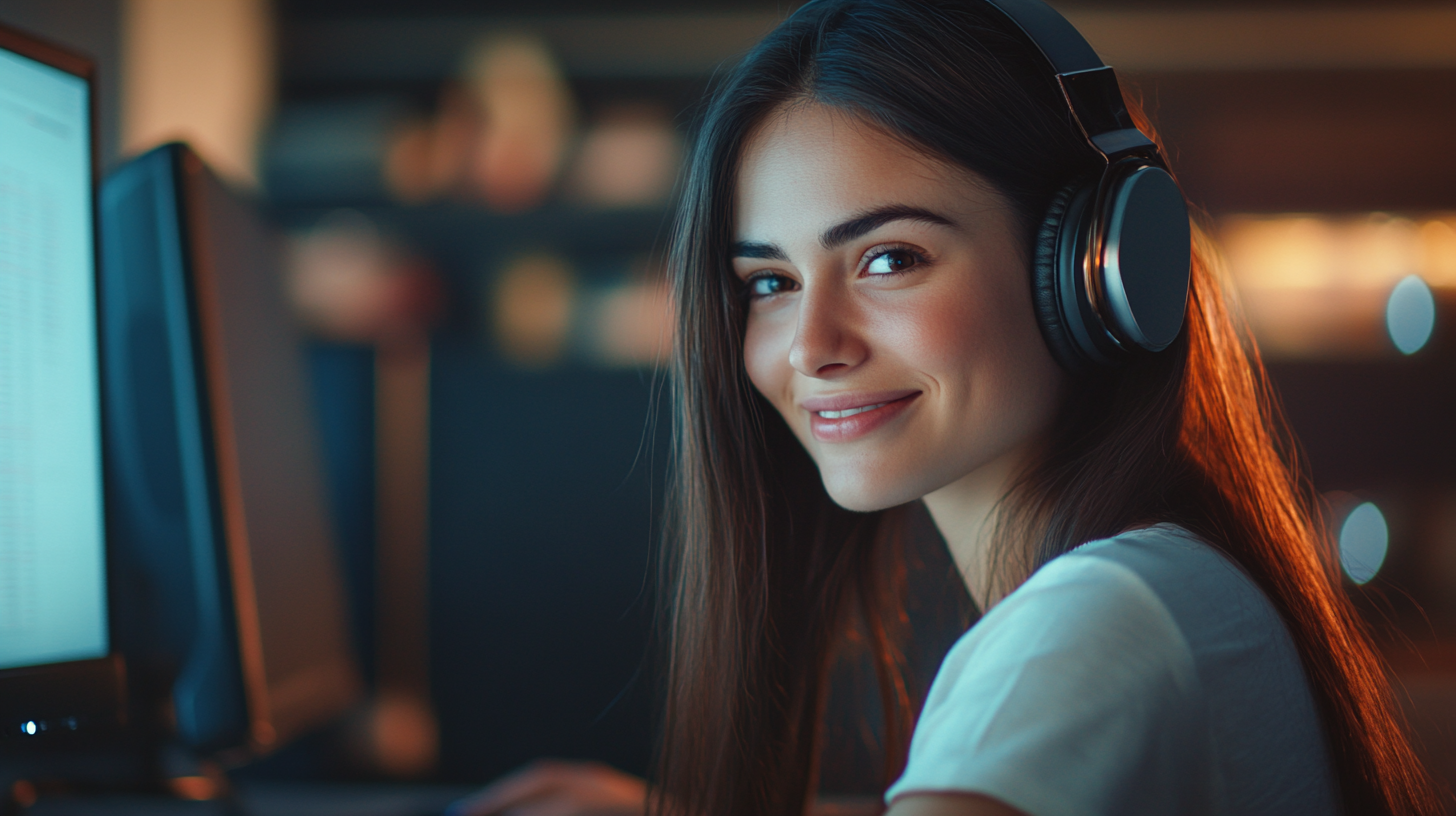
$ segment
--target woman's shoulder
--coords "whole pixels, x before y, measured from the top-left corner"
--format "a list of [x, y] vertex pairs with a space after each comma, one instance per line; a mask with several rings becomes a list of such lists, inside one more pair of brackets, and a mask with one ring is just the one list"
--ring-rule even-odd
[[[1321, 733], [1294, 645], [1273, 607], [1243, 569], [1213, 546], [1176, 525], [1157, 525], [1086, 544], [1047, 563], [967, 631], [947, 655], [932, 687], [912, 748], [910, 768], [892, 793], [931, 788], [989, 791], [1029, 813], [1124, 812], [1301, 812], [1283, 807], [1301, 797], [1318, 804], [1333, 802]], [[1185, 807], [1143, 809], [1130, 804], [1159, 791], [1150, 801], [1181, 802]], [[1096, 791], [1103, 806], [1086, 808], [1088, 791]]]
[[1202, 587], [1216, 587], [1222, 590], [1253, 588], [1252, 582], [1235, 562], [1203, 538], [1176, 524], [1162, 523], [1127, 531], [1112, 537], [1090, 541], [1049, 562], [1036, 572], [1027, 583], [1055, 580], [1067, 573], [1098, 572], [1098, 565], [1108, 562], [1121, 566], [1160, 596], [1170, 589], [1195, 583]]
[[1102, 670], [1097, 664], [1111, 662], [1166, 671], [1192, 666], [1193, 654], [1180, 617], [1167, 601], [1181, 586], [1195, 592], [1227, 595], [1223, 584], [1239, 580], [1240, 571], [1209, 546], [1177, 526], [1158, 525], [1087, 543], [1049, 562], [987, 612], [978, 623], [956, 643], [942, 668], [943, 672], [976, 655], [975, 661], [1019, 661], [1027, 654], [1058, 654], [1061, 660]]
[[1250, 813], [1335, 812], [1334, 791], [1319, 723], [1292, 640], [1270, 602], [1237, 563], [1181, 526], [1155, 525], [1084, 545], [1049, 562], [988, 612], [947, 654], [930, 692], [910, 750], [910, 766], [890, 794], [921, 790], [970, 790], [989, 793], [1030, 813]]
[[[1224, 652], [1236, 644], [1242, 650], [1269, 649], [1292, 656], [1292, 643], [1276, 610], [1245, 570], [1210, 542], [1175, 524], [1157, 524], [1086, 544], [1050, 562], [1026, 583], [1034, 588], [1034, 582], [1066, 581], [1068, 575], [1121, 575], [1123, 585], [1135, 581], [1145, 602], [1157, 604], [1169, 617], [1193, 653]], [[1127, 594], [1117, 583], [1107, 583], [1101, 588], [1105, 594]]]
[[[1004, 659], [1017, 660], [1030, 631], [1048, 642], [1042, 645], [1092, 663], [1126, 659], [1129, 650], [1167, 666], [1188, 663], [1205, 679], [1222, 675], [1226, 664], [1238, 666], [1252, 656], [1265, 666], [1299, 673], [1297, 656], [1285, 626], [1267, 597], [1237, 563], [1202, 538], [1175, 524], [1158, 524], [1085, 544], [1047, 563], [992, 609], [951, 650], [984, 653], [1000, 643], [1008, 649]], [[1109, 638], [1122, 648], [1109, 652]]]
[[1091, 558], [1109, 560], [1125, 566], [1151, 585], [1160, 587], [1171, 582], [1175, 584], [1194, 579], [1205, 584], [1209, 581], [1224, 585], [1253, 587], [1252, 582], [1238, 565], [1212, 543], [1181, 526], [1170, 523], [1162, 523], [1127, 531], [1116, 536], [1087, 542], [1049, 563], [1067, 567], [1082, 563], [1082, 559]]
[[1213, 764], [1204, 694], [1192, 651], [1169, 610], [1139, 570], [1099, 554], [1100, 547], [1087, 547], [1053, 560], [995, 606], [953, 646], [937, 674], [916, 729], [906, 773], [889, 792], [890, 797], [926, 790], [961, 790], [985, 793], [1028, 813], [1144, 813], [1144, 802], [1168, 802], [1170, 813], [1216, 812], [1223, 793]]

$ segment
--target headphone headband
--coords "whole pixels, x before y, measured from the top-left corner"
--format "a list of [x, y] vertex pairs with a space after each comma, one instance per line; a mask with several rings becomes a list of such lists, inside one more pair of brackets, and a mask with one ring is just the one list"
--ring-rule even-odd
[[1070, 113], [1090, 146], [1108, 163], [1095, 185], [1072, 181], [1054, 196], [1036, 238], [1033, 271], [1033, 296], [1042, 332], [1054, 357], [1071, 372], [1120, 363], [1131, 354], [1162, 351], [1182, 330], [1190, 281], [1190, 231], [1185, 200], [1155, 143], [1137, 128], [1125, 104], [1113, 69], [1105, 64], [1074, 26], [1042, 0], [983, 0], [1017, 27], [1045, 59], [1057, 80]]
[[1086, 40], [1068, 20], [1041, 0], [985, 0], [986, 4], [1008, 18], [1033, 44], [1049, 65], [1057, 79], [1070, 112], [1090, 145], [1110, 163], [1126, 156], [1140, 155], [1159, 164], [1163, 163], [1155, 144], [1136, 128], [1127, 110], [1113, 69], [1105, 64]]
[[1037, 46], [1056, 75], [1069, 74], [1108, 67], [1076, 28], [1060, 14], [1041, 0], [985, 0], [986, 4], [996, 9], [1013, 22]]

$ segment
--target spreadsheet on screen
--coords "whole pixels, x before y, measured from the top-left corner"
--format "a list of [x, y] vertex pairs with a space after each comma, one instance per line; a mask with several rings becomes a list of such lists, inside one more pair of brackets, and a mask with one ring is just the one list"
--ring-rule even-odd
[[102, 657], [108, 652], [93, 215], [89, 93], [86, 80], [0, 48], [0, 669]]

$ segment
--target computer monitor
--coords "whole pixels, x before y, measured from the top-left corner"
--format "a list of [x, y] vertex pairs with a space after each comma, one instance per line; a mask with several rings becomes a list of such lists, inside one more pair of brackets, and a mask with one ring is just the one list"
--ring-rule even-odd
[[90, 61], [0, 26], [0, 738], [32, 739], [115, 721], [123, 710], [124, 681], [119, 659], [111, 654], [107, 577], [107, 505], [103, 483], [103, 394], [98, 322], [95, 222], [95, 144], [92, 91], [93, 69]]
[[301, 338], [287, 307], [282, 271], [282, 242], [248, 200], [221, 183], [189, 148], [173, 143], [129, 161], [106, 180], [101, 195], [106, 364], [109, 405], [109, 481], [114, 494], [118, 641], [127, 658], [140, 710], [160, 702], [169, 738], [201, 754], [264, 752], [344, 711], [360, 697], [362, 686], [349, 639], [342, 574], [325, 505], [318, 438], [308, 396]]

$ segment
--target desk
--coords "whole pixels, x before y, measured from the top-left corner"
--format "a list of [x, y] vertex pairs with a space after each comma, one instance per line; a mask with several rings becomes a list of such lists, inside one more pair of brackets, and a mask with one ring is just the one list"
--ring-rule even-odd
[[347, 785], [302, 783], [256, 783], [240, 787], [236, 799], [230, 801], [196, 802], [160, 797], [133, 795], [43, 797], [23, 813], [27, 816], [434, 816], [451, 802], [476, 788], [459, 786], [384, 784]]

